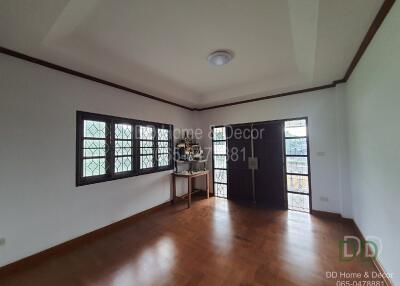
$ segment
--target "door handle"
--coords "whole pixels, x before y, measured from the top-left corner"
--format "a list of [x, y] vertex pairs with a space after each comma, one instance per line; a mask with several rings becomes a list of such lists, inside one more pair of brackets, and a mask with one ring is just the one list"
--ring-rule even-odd
[[258, 170], [258, 158], [256, 157], [248, 157], [248, 168], [251, 170]]

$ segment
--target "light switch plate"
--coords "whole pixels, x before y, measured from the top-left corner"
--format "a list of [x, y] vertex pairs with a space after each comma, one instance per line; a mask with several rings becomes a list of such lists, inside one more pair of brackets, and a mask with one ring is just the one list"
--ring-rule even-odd
[[327, 202], [329, 201], [329, 198], [327, 197], [321, 196], [320, 199], [320, 201]]

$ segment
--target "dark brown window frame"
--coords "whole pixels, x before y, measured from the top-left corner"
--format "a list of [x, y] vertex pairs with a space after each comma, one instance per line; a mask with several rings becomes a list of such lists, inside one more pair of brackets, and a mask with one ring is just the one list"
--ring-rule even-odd
[[[173, 170], [173, 125], [120, 117], [80, 111], [77, 111], [76, 116], [76, 186], [80, 186], [98, 183], [120, 179], [169, 170]], [[106, 139], [106, 174], [102, 175], [83, 177], [83, 139], [83, 124], [84, 120], [92, 120], [105, 122], [107, 127]], [[114, 173], [114, 169], [115, 155], [114, 151], [116, 138], [114, 132], [115, 124], [128, 124], [132, 126], [132, 154], [131, 156], [133, 169], [130, 171]], [[146, 169], [140, 169], [140, 163], [139, 126], [150, 126], [154, 128], [153, 149], [153, 167]], [[158, 167], [158, 129], [169, 129], [169, 135], [168, 146], [169, 154], [169, 165]]]

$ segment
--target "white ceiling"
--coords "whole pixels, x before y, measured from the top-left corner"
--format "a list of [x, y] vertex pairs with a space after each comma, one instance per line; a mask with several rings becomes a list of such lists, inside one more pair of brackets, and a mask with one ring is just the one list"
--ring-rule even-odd
[[[33, 0], [1, 0], [0, 5], [0, 46], [14, 50], [169, 100], [192, 107], [201, 107], [230, 102], [326, 84], [342, 78], [369, 27], [384, 0], [177, 0]], [[207, 61], [208, 54], [217, 49], [229, 49], [234, 51], [235, 57], [231, 63], [222, 67], [210, 66]]]

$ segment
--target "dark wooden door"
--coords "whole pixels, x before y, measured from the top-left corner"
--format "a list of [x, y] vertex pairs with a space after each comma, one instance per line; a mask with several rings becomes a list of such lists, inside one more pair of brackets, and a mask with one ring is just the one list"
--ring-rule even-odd
[[[253, 200], [252, 189], [252, 175], [251, 171], [248, 167], [248, 159], [251, 155], [251, 141], [249, 138], [249, 131], [251, 131], [251, 126], [246, 124], [244, 125], [236, 125], [228, 126], [226, 130], [228, 141], [227, 139], [228, 149], [228, 199], [249, 201]], [[240, 136], [237, 134], [243, 134]]]
[[269, 123], [254, 124], [252, 128], [257, 131], [252, 133], [259, 136], [253, 136], [254, 151], [255, 157], [258, 157], [258, 168], [255, 172], [254, 181], [255, 185], [256, 203], [263, 204], [277, 208], [285, 208], [284, 172], [283, 149], [283, 122], [273, 122]]
[[[267, 205], [276, 208], [285, 208], [284, 174], [283, 145], [283, 122], [264, 122], [266, 123], [245, 124], [229, 126], [227, 129], [228, 147], [228, 199], [237, 200], [254, 201], [259, 204]], [[249, 158], [254, 155], [257, 159], [257, 169], [252, 171], [249, 167]], [[254, 171], [254, 182], [253, 179], [253, 173]], [[254, 187], [254, 196], [253, 193], [253, 185]]]

